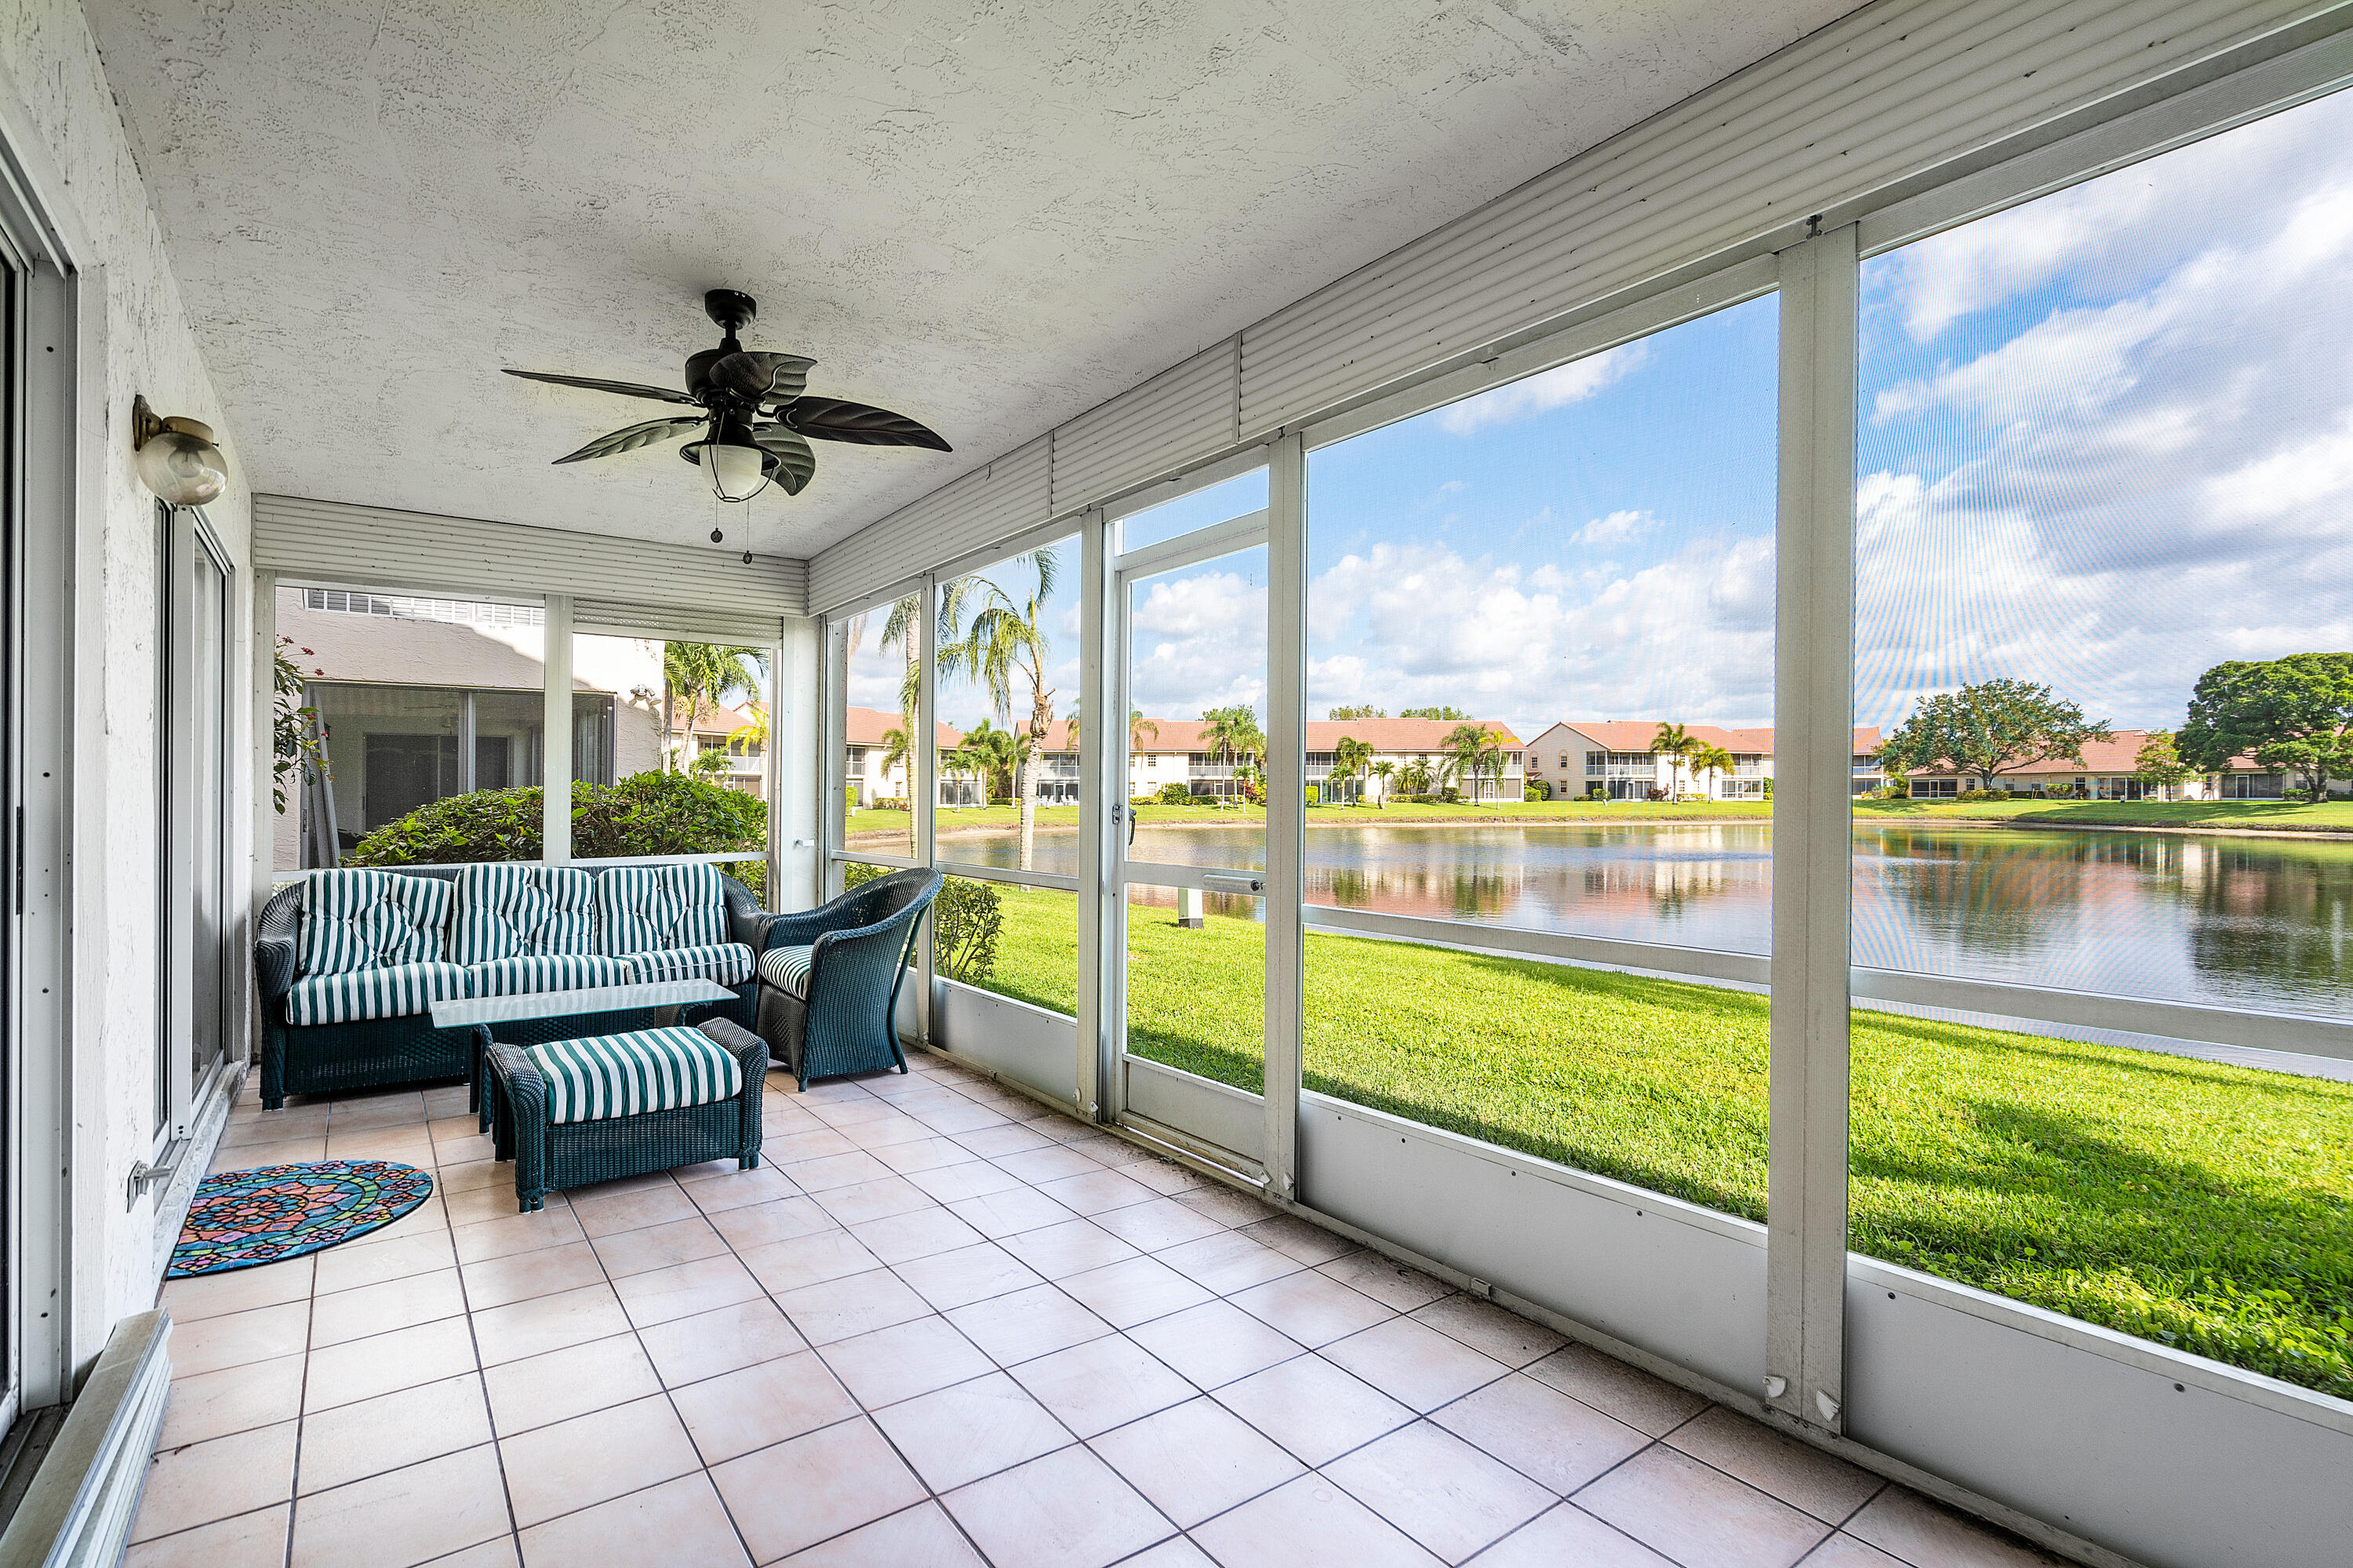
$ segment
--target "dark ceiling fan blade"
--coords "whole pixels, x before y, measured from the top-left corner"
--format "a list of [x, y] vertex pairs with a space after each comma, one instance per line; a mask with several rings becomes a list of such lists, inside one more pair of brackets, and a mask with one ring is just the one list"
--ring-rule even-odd
[[859, 444], [918, 446], [947, 452], [953, 449], [943, 438], [913, 418], [892, 411], [840, 399], [806, 396], [786, 406], [779, 414], [793, 428], [810, 437]]
[[765, 425], [752, 429], [753, 440], [761, 447], [777, 457], [779, 464], [774, 482], [782, 486], [788, 494], [797, 495], [814, 475], [816, 461], [814, 450], [798, 433], [781, 425]]
[[721, 357], [710, 366], [710, 379], [715, 385], [744, 399], [754, 401], [797, 397], [805, 386], [807, 374], [815, 362], [806, 356], [761, 351], [738, 351]]
[[608, 432], [575, 451], [553, 461], [558, 464], [615, 455], [649, 446], [701, 428], [708, 422], [708, 416], [701, 415], [658, 418]]
[[503, 373], [520, 378], [694, 406], [695, 400], [683, 391], [605, 379], [504, 368]]

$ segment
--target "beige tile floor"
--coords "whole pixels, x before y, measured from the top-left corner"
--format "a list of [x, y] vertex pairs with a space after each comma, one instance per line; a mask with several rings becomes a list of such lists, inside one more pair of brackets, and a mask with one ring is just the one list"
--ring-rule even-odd
[[437, 1170], [436, 1195], [385, 1232], [306, 1258], [165, 1288], [177, 1379], [128, 1557], [132, 1568], [567, 1564], [991, 1564], [1060, 1568], [1455, 1563], [1546, 1568], [2017, 1568], [2052, 1559], [1550, 1332], [929, 1057], [914, 1072], [792, 1092], [772, 1076], [763, 1170], [711, 1166], [575, 1192], [525, 1217], [454, 1087], [236, 1111], [215, 1169], [320, 1157], [395, 1158]]

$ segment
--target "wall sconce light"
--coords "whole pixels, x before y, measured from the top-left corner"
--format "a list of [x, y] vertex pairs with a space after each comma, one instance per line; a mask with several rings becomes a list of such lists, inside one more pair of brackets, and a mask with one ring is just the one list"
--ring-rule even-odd
[[202, 506], [220, 497], [227, 482], [226, 461], [207, 425], [189, 418], [157, 418], [142, 396], [136, 396], [132, 412], [132, 437], [139, 477], [158, 498], [174, 506]]

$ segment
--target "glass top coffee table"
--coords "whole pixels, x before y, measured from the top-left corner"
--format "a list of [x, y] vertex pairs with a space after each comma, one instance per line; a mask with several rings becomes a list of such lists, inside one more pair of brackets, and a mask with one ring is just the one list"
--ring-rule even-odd
[[[736, 992], [705, 978], [480, 998], [446, 999], [431, 1003], [430, 1015], [437, 1029], [548, 1021], [644, 1009], [665, 1009], [706, 1002], [736, 1001]], [[576, 1033], [546, 1038], [579, 1037]]]

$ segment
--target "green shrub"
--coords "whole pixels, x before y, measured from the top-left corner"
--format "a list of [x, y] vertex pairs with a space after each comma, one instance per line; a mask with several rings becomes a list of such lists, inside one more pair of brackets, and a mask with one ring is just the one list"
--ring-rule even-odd
[[1606, 786], [1596, 783], [1588, 786], [1586, 799], [1594, 801], [1602, 801], [1607, 799]]
[[1973, 789], [1960, 791], [1955, 799], [1963, 801], [1978, 802], [2008, 801], [2011, 797], [2011, 792], [2006, 789]]
[[1548, 781], [1541, 780], [1530, 780], [1524, 785], [1524, 801], [1546, 801], [1551, 798], [1551, 788]]
[[1186, 783], [1174, 781], [1163, 785], [1155, 798], [1159, 802], [1175, 805], [1187, 805], [1193, 798], [1189, 788]]
[[[1002, 898], [996, 885], [968, 879], [946, 877], [931, 910], [935, 968], [942, 975], [966, 984], [980, 985], [994, 972], [1003, 924]], [[849, 862], [843, 868], [844, 893], [891, 873], [891, 868]]]
[[[607, 787], [576, 781], [573, 787], [573, 853], [583, 859], [763, 851], [766, 836], [766, 805], [749, 794], [684, 774], [648, 771]], [[348, 866], [383, 866], [537, 860], [542, 853], [543, 789], [535, 787], [468, 792], [428, 803], [365, 836], [342, 862]], [[765, 878], [764, 863], [750, 860], [721, 868], [756, 889]]]
[[1311, 807], [1321, 805], [1320, 787], [1314, 784], [1307, 784], [1303, 786], [1304, 795], [1304, 803]]

